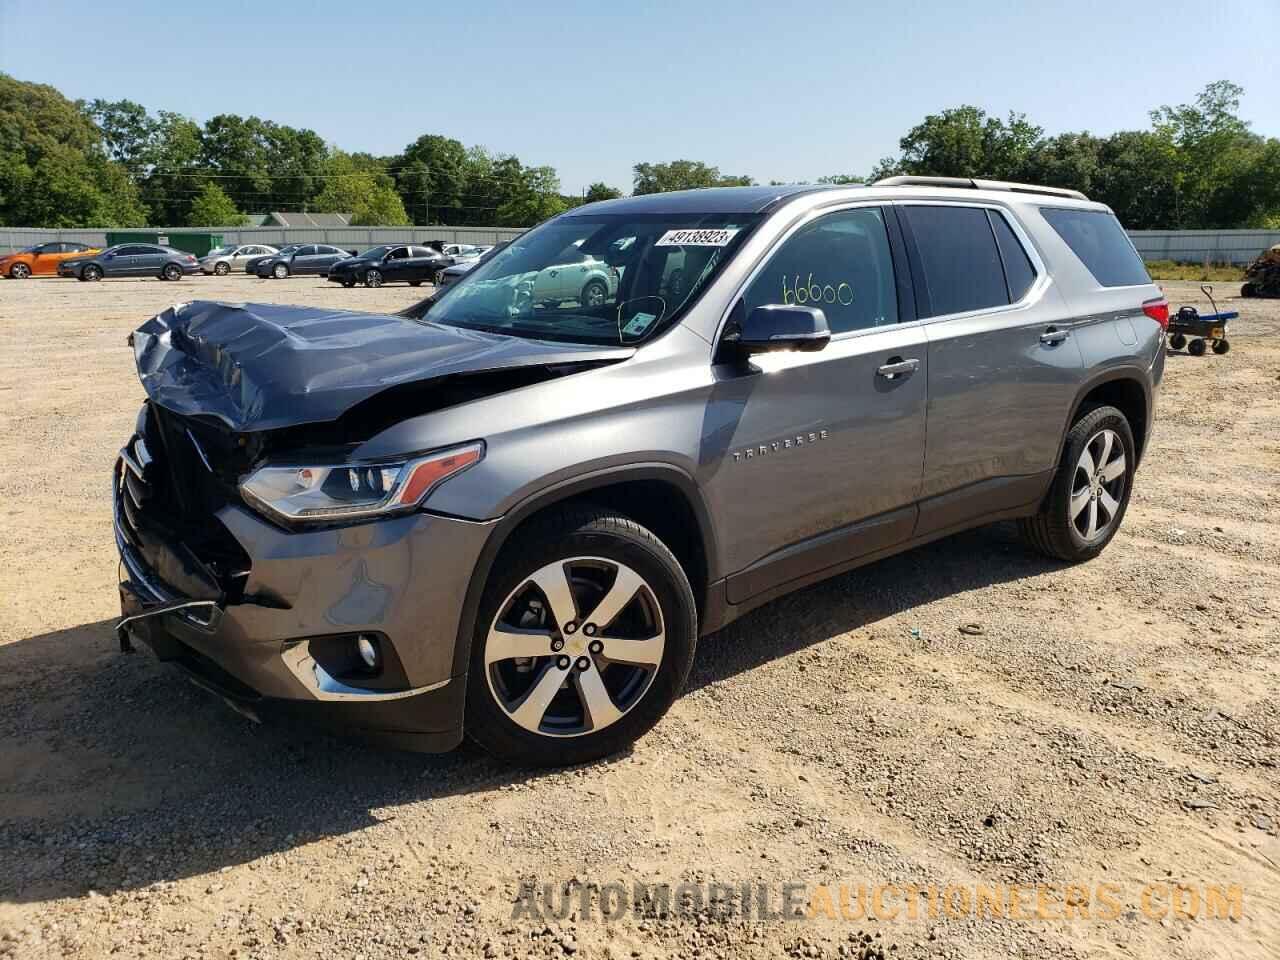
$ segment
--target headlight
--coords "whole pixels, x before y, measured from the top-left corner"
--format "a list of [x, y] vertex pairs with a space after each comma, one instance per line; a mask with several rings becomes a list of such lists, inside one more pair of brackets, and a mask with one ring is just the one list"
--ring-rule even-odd
[[484, 443], [478, 442], [396, 462], [352, 463], [333, 465], [270, 465], [259, 468], [240, 484], [240, 488], [247, 500], [271, 514], [288, 521], [340, 520], [365, 516], [397, 514], [415, 509], [438, 484], [480, 461], [484, 454]]

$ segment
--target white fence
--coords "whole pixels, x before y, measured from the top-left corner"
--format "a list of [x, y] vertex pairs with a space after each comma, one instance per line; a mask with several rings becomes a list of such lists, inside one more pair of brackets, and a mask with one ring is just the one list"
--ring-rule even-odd
[[[376, 227], [296, 228], [147, 228], [171, 235], [186, 233], [219, 233], [226, 243], [264, 243], [277, 246], [293, 242], [329, 243], [345, 248], [363, 249], [384, 243], [441, 241], [451, 243], [490, 244], [515, 239], [525, 228], [499, 227], [446, 227], [417, 226], [404, 228]], [[1280, 242], [1280, 231], [1250, 230], [1188, 230], [1178, 231], [1137, 230], [1128, 232], [1145, 260], [1247, 264], [1264, 250]], [[68, 240], [99, 246], [105, 245], [105, 229], [55, 229], [0, 227], [0, 253], [48, 241]]]
[[[326, 243], [341, 247], [361, 250], [384, 243], [424, 243], [432, 240], [450, 243], [492, 244], [513, 239], [521, 234], [525, 228], [497, 227], [449, 227], [416, 226], [403, 228], [385, 227], [283, 228], [276, 227], [244, 228], [135, 228], [141, 231], [162, 233], [171, 237], [186, 233], [219, 233], [227, 244], [263, 243], [275, 246], [301, 242]], [[0, 227], [0, 254], [49, 241], [73, 241], [99, 247], [105, 246], [107, 229], [56, 229]]]

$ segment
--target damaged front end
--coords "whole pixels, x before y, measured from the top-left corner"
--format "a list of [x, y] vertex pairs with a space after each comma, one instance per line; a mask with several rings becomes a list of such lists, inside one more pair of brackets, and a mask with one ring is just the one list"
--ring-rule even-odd
[[121, 645], [136, 637], [244, 711], [265, 701], [343, 705], [343, 725], [399, 734], [428, 733], [423, 749], [449, 748], [459, 721], [461, 684], [450, 684], [461, 597], [492, 524], [427, 514], [419, 506], [433, 487], [483, 457], [483, 438], [458, 437], [458, 445], [371, 464], [353, 460], [360, 445], [403, 420], [626, 358], [632, 351], [543, 343], [422, 323], [405, 318], [268, 306], [195, 303], [175, 307], [145, 323], [131, 338], [147, 400], [114, 469], [115, 536], [123, 567]]

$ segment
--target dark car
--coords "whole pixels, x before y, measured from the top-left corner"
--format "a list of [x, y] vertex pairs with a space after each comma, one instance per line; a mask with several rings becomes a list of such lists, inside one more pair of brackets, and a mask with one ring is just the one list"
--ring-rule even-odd
[[328, 275], [330, 281], [342, 283], [343, 287], [352, 287], [358, 282], [370, 287], [377, 287], [387, 283], [407, 282], [413, 286], [435, 279], [436, 273], [454, 262], [453, 258], [427, 246], [402, 244], [389, 244], [373, 248], [357, 257], [341, 261], [330, 268]]
[[506, 241], [498, 244], [484, 248], [480, 256], [457, 260], [455, 263], [438, 272], [434, 282], [437, 287], [445, 287], [455, 283], [481, 263], [485, 262], [508, 245]]
[[256, 275], [256, 267], [259, 262], [274, 257], [280, 257], [294, 253], [301, 248], [305, 244], [296, 243], [283, 246], [274, 252], [250, 258], [244, 265], [245, 272], [250, 275]]
[[75, 277], [82, 281], [96, 281], [106, 277], [138, 277], [153, 276], [167, 280], [180, 280], [183, 276], [198, 273], [200, 268], [196, 257], [189, 253], [168, 247], [149, 244], [121, 244], [81, 257], [65, 260], [58, 266], [58, 276]]
[[288, 252], [284, 249], [275, 255], [257, 260], [254, 265], [254, 274], [260, 278], [284, 279], [292, 275], [325, 275], [333, 265], [352, 256], [349, 252], [328, 244], [303, 244]]

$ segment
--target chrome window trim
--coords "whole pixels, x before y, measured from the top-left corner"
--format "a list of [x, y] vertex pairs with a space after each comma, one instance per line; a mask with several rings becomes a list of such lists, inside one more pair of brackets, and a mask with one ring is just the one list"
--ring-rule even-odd
[[799, 215], [759, 258], [745, 278], [733, 291], [724, 308], [712, 341], [713, 351], [720, 341], [734, 307], [776, 253], [799, 229], [822, 216], [865, 207], [916, 206], [928, 205], [957, 206], [995, 211], [1004, 216], [1031, 262], [1037, 278], [1022, 298], [1015, 303], [969, 311], [939, 315], [888, 325], [851, 330], [832, 335], [831, 343], [891, 330], [916, 328], [939, 322], [1023, 311], [1037, 305], [1043, 298], [1052, 282], [1045, 262], [1029, 233], [1013, 211], [1012, 205], [984, 199], [973, 200], [955, 199], [894, 197], [890, 198], [843, 199], [814, 206]]
[[[849, 210], [870, 207], [882, 208], [891, 202], [883, 199], [864, 199], [850, 200], [846, 198], [810, 208], [795, 218], [789, 225], [759, 257], [745, 278], [734, 290], [728, 299], [712, 339], [713, 350], [720, 342], [732, 310], [778, 251], [800, 229], [820, 217]], [[843, 339], [867, 331], [847, 331], [840, 334], [833, 334], [831, 340]], [[895, 324], [891, 326], [865, 328], [868, 331], [895, 329], [905, 325]], [[767, 224], [767, 218], [761, 225]]]
[[1013, 303], [932, 316], [914, 321], [922, 325], [1023, 311], [1039, 303], [1051, 284], [1050, 275], [1038, 248], [1023, 225], [1012, 212], [1012, 207], [988, 200], [936, 199], [896, 199], [890, 202], [899, 206], [953, 206], [994, 211], [1003, 215], [1030, 260], [1036, 275], [1036, 279], [1021, 299]]

